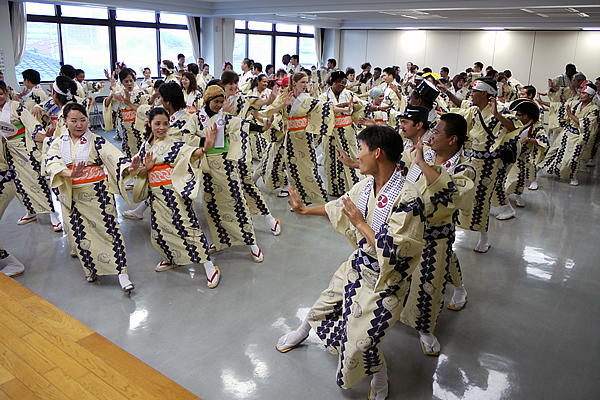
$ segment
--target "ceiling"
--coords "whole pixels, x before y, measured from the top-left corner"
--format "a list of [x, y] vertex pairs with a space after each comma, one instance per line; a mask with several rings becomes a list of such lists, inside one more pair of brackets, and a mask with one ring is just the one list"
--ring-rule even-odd
[[257, 0], [253, 1], [225, 0], [214, 1], [196, 0], [172, 0], [167, 3], [161, 0], [72, 0], [63, 3], [101, 4], [116, 7], [145, 9], [175, 12], [191, 15], [273, 22], [290, 22], [324, 27], [348, 29], [395, 29], [410, 28], [433, 29], [466, 29], [499, 28], [522, 30], [567, 30], [587, 28], [600, 28], [600, 5], [598, 0], [592, 1], [586, 0], [573, 2], [553, 0], [531, 1], [466, 0], [452, 1], [428, 0], [415, 1], [365, 0], [298, 0], [283, 2], [279, 0]]

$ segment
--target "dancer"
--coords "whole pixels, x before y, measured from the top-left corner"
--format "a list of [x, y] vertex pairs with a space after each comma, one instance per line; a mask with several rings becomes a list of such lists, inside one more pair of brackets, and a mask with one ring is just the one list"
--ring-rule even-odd
[[348, 195], [324, 205], [309, 207], [304, 206], [295, 190], [291, 189], [289, 203], [297, 214], [327, 216], [338, 232], [345, 236], [357, 249], [336, 271], [328, 288], [323, 291], [299, 328], [281, 337], [276, 346], [277, 350], [283, 353], [290, 351], [307, 338], [312, 327], [331, 353], [338, 355], [336, 382], [341, 388], [348, 389], [353, 387], [365, 377], [373, 375], [369, 392], [369, 399], [386, 399], [388, 391], [387, 368], [380, 346], [385, 336], [400, 316], [408, 287], [406, 280], [417, 266], [423, 248], [424, 206], [418, 190], [411, 184], [406, 182], [396, 164], [403, 148], [401, 138], [391, 127], [373, 126], [365, 129], [358, 136], [361, 148], [358, 157], [361, 173], [370, 177], [359, 182], [349, 191]]
[[5, 159], [10, 169], [15, 172], [14, 181], [17, 197], [28, 212], [18, 220], [17, 225], [23, 225], [35, 221], [38, 214], [49, 214], [54, 231], [62, 231], [62, 224], [56, 216], [47, 180], [42, 175], [41, 165], [42, 155], [39, 149], [42, 143], [52, 131], [46, 132], [33, 116], [20, 102], [8, 100], [8, 89], [4, 82], [0, 80], [0, 106], [1, 114], [0, 119], [11, 132], [2, 133], [2, 146], [5, 152]]
[[[127, 273], [127, 264], [125, 246], [117, 219], [117, 211], [114, 197], [115, 193], [125, 193], [123, 182], [140, 163], [140, 157], [134, 157], [131, 167], [119, 174], [120, 165], [126, 161], [122, 153], [102, 137], [89, 131], [87, 114], [84, 107], [76, 103], [69, 103], [63, 111], [68, 130], [59, 138], [51, 142], [45, 162], [45, 169], [50, 176], [51, 186], [59, 191], [58, 198], [62, 205], [63, 214], [67, 222], [65, 228], [71, 249], [75, 250], [85, 272], [87, 282], [94, 282], [99, 275], [117, 274], [122, 289], [127, 292], [133, 290], [134, 286]], [[127, 195], [122, 197], [129, 203]], [[104, 171], [105, 167], [108, 175]]]
[[210, 260], [208, 243], [202, 230], [194, 209], [194, 201], [199, 190], [200, 159], [212, 148], [216, 131], [216, 127], [208, 132], [203, 147], [194, 148], [184, 143], [176, 136], [167, 135], [169, 128], [169, 112], [163, 108], [154, 108], [149, 115], [146, 130], [147, 138], [137, 155], [144, 160], [143, 167], [137, 170], [137, 177], [133, 193], [134, 201], [139, 202], [148, 200], [151, 208], [152, 245], [164, 258], [155, 268], [158, 273], [178, 266], [196, 263], [204, 265], [208, 288], [216, 288], [220, 279], [220, 270]]

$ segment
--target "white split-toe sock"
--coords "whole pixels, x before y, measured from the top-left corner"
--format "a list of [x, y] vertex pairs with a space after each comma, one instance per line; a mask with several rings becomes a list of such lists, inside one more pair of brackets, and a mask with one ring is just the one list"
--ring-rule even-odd
[[250, 245], [251, 251], [252, 256], [255, 262], [262, 262], [264, 259], [264, 255], [262, 251], [260, 249], [257, 244], [252, 244], [254, 245]]
[[143, 215], [146, 209], [149, 208], [145, 201], [141, 203], [140, 204], [136, 209], [132, 210], [128, 210], [123, 212], [123, 216], [134, 219], [139, 219], [139, 220], [143, 219]]
[[516, 213], [516, 212], [512, 207], [512, 206], [509, 201], [506, 205], [500, 207], [500, 211], [498, 215], [497, 214], [496, 219], [501, 220], [506, 220], [515, 217]]
[[454, 286], [454, 292], [451, 300], [447, 307], [452, 310], [457, 311], [461, 310], [467, 302], [467, 292], [463, 284], [459, 286]]
[[273, 214], [269, 214], [265, 216], [267, 222], [274, 236], [278, 236], [281, 232], [281, 226], [279, 222], [280, 221], [271, 215]]
[[131, 282], [127, 273], [122, 273], [118, 275], [119, 282], [121, 287], [124, 291], [128, 292], [134, 289], [134, 284]]
[[441, 349], [441, 346], [438, 340], [433, 334], [429, 333], [419, 332], [421, 344], [422, 344], [422, 349], [425, 355], [438, 356]]
[[519, 207], [525, 207], [526, 204], [525, 201], [522, 197], [522, 195], [515, 195], [515, 204]]
[[276, 346], [277, 350], [283, 353], [287, 352], [291, 350], [299, 345], [308, 337], [311, 327], [307, 320], [304, 320], [301, 325], [297, 329], [286, 334], [280, 337]]
[[537, 180], [533, 181], [532, 181], [529, 186], [529, 190], [537, 190], [539, 187]]
[[23, 264], [12, 255], [8, 255], [8, 256], [0, 260], [0, 267], [3, 267], [0, 272], [4, 273], [7, 277], [17, 276], [23, 274], [25, 268]]
[[368, 399], [371, 400], [383, 400], [387, 398], [389, 388], [388, 387], [388, 382], [387, 367], [374, 374], [370, 384]]
[[490, 246], [489, 242], [488, 241], [488, 232], [480, 232], [480, 235], [479, 240], [477, 245], [474, 249], [474, 251], [481, 253], [485, 253], [489, 250]]

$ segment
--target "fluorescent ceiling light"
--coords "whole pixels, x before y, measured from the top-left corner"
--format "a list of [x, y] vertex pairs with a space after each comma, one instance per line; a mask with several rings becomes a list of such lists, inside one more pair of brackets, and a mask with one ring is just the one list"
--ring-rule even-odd
[[579, 11], [577, 9], [573, 8], [566, 8], [567, 11], [574, 13], [579, 13]]
[[541, 17], [548, 18], [549, 16], [545, 14], [537, 13], [539, 14], [535, 14]]
[[582, 30], [587, 31], [600, 31], [600, 27], [585, 27], [587, 28], [582, 28]]
[[580, 17], [589, 17], [589, 15], [585, 13], [581, 12], [578, 14]]
[[504, 30], [504, 28], [498, 27], [497, 27], [483, 27], [479, 29], [483, 30], [498, 31], [500, 31]]
[[399, 15], [402, 17], [413, 19], [418, 19], [418, 17], [406, 15]]
[[413, 27], [398, 27], [395, 29], [400, 30], [419, 30], [419, 28]]
[[528, 9], [523, 8], [523, 9], [520, 10], [528, 13], [534, 13], [536, 12]]

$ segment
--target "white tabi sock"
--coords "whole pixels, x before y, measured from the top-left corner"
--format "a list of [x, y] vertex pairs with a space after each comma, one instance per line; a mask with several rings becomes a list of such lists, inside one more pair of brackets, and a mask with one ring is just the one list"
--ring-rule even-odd
[[205, 271], [207, 277], [209, 278], [213, 276], [216, 271], [216, 269], [212, 261], [208, 261], [203, 264]]
[[24, 265], [20, 262], [12, 255], [8, 255], [8, 256], [0, 260], [0, 267], [4, 268], [0, 271], [9, 277], [22, 274], [24, 271]]
[[465, 288], [463, 283], [463, 285], [457, 286], [454, 287], [454, 292], [451, 300], [451, 304], [452, 306], [461, 308], [465, 305], [467, 297], [467, 293]]
[[143, 202], [139, 204], [139, 205], [136, 209], [132, 210], [125, 211], [124, 213], [135, 217], [139, 219], [143, 219], [143, 216], [144, 212], [150, 207], [145, 203], [147, 202]]
[[439, 353], [441, 349], [441, 345], [437, 339], [433, 334], [421, 332], [419, 331], [420, 338], [421, 340], [425, 345], [426, 350], [429, 352]]
[[274, 229], [275, 226], [277, 221], [276, 220], [272, 215], [272, 214], [268, 213], [265, 217], [268, 224], [271, 229]]
[[530, 182], [529, 189], [532, 190], [537, 190], [539, 186], [537, 182], [537, 180]]
[[54, 213], [49, 213], [52, 225], [56, 225], [61, 222], [58, 219], [56, 214]]
[[281, 352], [285, 352], [297, 346], [308, 337], [311, 327], [307, 320], [304, 320], [301, 325], [297, 329], [286, 334], [280, 337], [277, 344], [277, 349]]
[[480, 235], [478, 243], [476, 247], [476, 251], [485, 252], [489, 249], [488, 232], [480, 232]]
[[524, 207], [525, 205], [525, 201], [522, 197], [522, 195], [515, 195], [515, 204], [519, 207]]
[[387, 367], [374, 374], [370, 384], [369, 396], [369, 400], [383, 400], [387, 398], [388, 392], [388, 382]]

